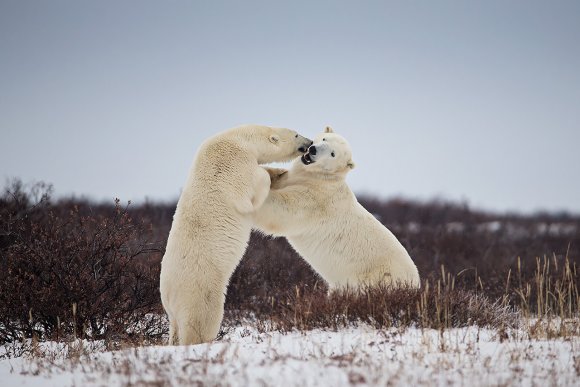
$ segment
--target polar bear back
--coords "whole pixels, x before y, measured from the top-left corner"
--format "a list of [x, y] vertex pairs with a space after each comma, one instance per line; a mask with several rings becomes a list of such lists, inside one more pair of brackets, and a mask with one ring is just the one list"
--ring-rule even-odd
[[419, 286], [419, 278], [417, 269], [406, 250], [394, 235], [371, 214], [358, 203], [352, 192], [350, 194], [339, 198], [332, 196], [332, 200], [327, 207], [319, 207], [310, 213], [309, 221], [304, 222], [302, 232], [287, 237], [288, 241], [299, 254], [306, 258], [312, 266], [333, 288], [349, 285], [354, 286], [362, 284], [373, 285], [380, 282], [391, 283], [407, 283], [415, 287]]

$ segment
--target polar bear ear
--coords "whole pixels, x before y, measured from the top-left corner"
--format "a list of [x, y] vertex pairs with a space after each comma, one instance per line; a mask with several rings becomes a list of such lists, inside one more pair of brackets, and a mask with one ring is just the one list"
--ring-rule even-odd
[[329, 126], [326, 126], [325, 131], [325, 133], [334, 133], [333, 129]]
[[273, 134], [275, 135], [270, 135], [269, 139], [271, 143], [277, 144], [278, 143], [280, 138], [278, 137], [280, 136]]
[[347, 167], [351, 169], [354, 169], [355, 167], [355, 163], [351, 160], [350, 159], [347, 163]]

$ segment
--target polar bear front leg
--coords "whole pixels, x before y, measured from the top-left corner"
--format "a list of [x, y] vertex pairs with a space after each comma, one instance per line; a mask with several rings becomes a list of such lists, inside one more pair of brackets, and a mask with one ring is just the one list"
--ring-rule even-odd
[[267, 198], [262, 205], [253, 215], [254, 228], [259, 230], [265, 233], [280, 236], [285, 236], [299, 234], [307, 222], [312, 219], [313, 206], [309, 205], [308, 194], [309, 187], [300, 185], [289, 185], [281, 189], [271, 189]]
[[257, 167], [254, 172], [253, 185], [253, 193], [251, 201], [254, 211], [260, 208], [266, 199], [268, 195], [270, 190], [271, 180], [270, 175], [265, 169], [261, 167]]
[[288, 179], [288, 171], [287, 169], [267, 167], [263, 167], [268, 173], [270, 177], [271, 183], [271, 189], [276, 189], [281, 188], [283, 187], [282, 183], [286, 180]]

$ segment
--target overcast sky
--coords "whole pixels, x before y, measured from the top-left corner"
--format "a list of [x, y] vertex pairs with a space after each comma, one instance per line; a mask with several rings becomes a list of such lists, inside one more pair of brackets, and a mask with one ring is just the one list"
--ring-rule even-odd
[[245, 122], [290, 127], [312, 138], [328, 124], [351, 142], [357, 167], [347, 178], [354, 192], [386, 199], [395, 196], [426, 200], [436, 197], [466, 201], [474, 208], [528, 212], [540, 209], [580, 212], [580, 1], [227, 1], [50, 1], [0, 0], [0, 178], [52, 182], [58, 195], [74, 194], [101, 200], [172, 200], [178, 197], [197, 148], [205, 137]]

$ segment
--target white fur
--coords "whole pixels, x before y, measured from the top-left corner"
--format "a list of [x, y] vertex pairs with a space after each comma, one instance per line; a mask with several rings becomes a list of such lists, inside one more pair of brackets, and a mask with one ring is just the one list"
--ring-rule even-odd
[[223, 307], [228, 281], [246, 249], [252, 225], [251, 213], [262, 204], [268, 194], [270, 183], [269, 174], [258, 164], [290, 160], [300, 154], [299, 147], [307, 148], [311, 141], [288, 129], [249, 125], [232, 129], [216, 135], [204, 142], [199, 148], [177, 206], [169, 236], [166, 251], [162, 261], [160, 284], [161, 299], [170, 321], [170, 344], [192, 344], [211, 341], [217, 336], [223, 315]]
[[345, 287], [374, 286], [378, 284], [420, 286], [418, 271], [406, 250], [393, 234], [372, 215], [361, 206], [345, 181], [345, 176], [354, 166], [349, 145], [343, 137], [333, 133], [328, 127], [324, 133], [315, 139], [316, 155], [312, 155], [314, 162], [306, 166], [298, 157], [287, 172], [281, 169], [268, 169], [272, 179], [272, 186], [266, 201], [254, 215], [255, 227], [268, 234], [285, 237], [297, 252], [329, 283], [331, 289]]

